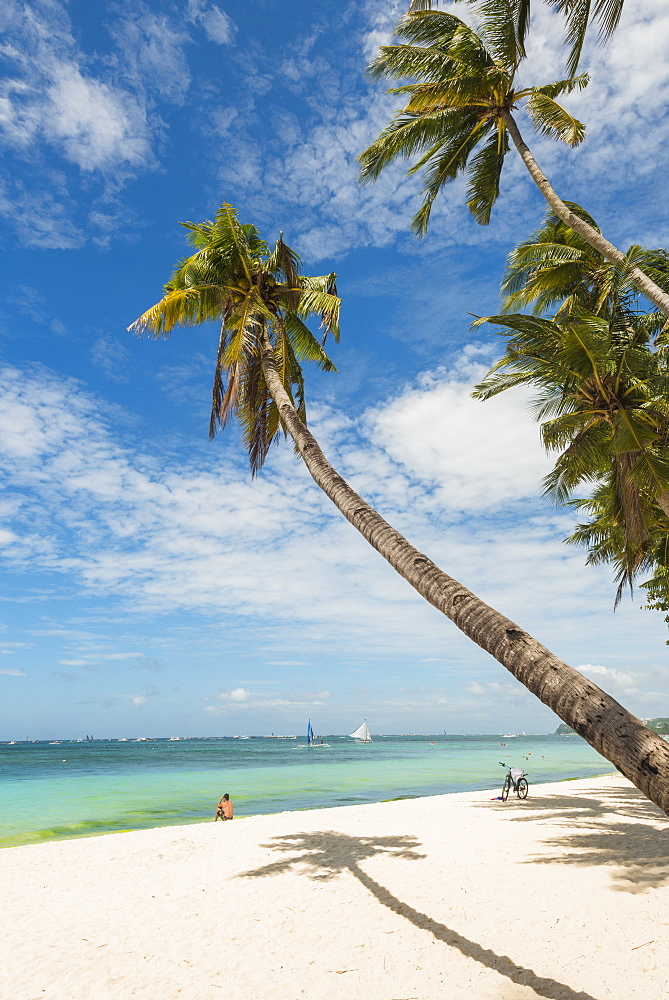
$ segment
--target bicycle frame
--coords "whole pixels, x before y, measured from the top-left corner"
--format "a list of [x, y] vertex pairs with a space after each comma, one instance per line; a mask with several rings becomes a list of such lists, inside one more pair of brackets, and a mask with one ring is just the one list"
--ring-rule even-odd
[[507, 773], [502, 791], [502, 800], [506, 801], [511, 787], [519, 798], [523, 799], [527, 798], [529, 787], [527, 780], [527, 772], [523, 771], [515, 779], [512, 773], [513, 770], [519, 771], [522, 769], [513, 769], [508, 765], [504, 762], [498, 762], [506, 769]]

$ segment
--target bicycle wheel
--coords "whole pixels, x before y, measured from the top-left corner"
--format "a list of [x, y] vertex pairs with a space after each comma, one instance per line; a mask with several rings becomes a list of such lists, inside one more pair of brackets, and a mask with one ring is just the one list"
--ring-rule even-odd
[[501, 797], [502, 801], [506, 801], [508, 797], [511, 787], [512, 783], [510, 775], [507, 775], [504, 782]]
[[528, 788], [529, 788], [527, 780], [524, 778], [520, 778], [517, 787], [517, 791], [518, 797], [522, 799], [526, 799], [528, 794]]

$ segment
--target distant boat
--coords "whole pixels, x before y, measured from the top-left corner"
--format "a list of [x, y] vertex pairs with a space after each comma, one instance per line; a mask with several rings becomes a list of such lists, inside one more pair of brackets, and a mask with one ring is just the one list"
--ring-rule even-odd
[[[330, 745], [324, 742], [322, 737], [316, 737], [313, 730], [310, 719], [309, 718], [306, 735], [306, 744], [299, 744], [293, 749], [305, 749], [330, 748]], [[293, 737], [279, 737], [282, 738], [295, 738]]]
[[362, 742], [369, 743], [373, 742], [370, 733], [366, 720], [365, 720], [361, 726], [351, 734], [348, 735], [358, 742]]

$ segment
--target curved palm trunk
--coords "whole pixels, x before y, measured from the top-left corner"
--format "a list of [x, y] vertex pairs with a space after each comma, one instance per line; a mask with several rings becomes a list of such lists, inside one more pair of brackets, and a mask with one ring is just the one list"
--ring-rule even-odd
[[517, 625], [487, 605], [462, 585], [441, 570], [394, 529], [350, 487], [327, 461], [315, 439], [299, 418], [282, 384], [271, 343], [265, 333], [262, 339], [262, 366], [267, 385], [278, 407], [283, 425], [290, 434], [313, 479], [349, 521], [365, 538], [418, 593], [453, 622], [461, 631], [493, 656], [536, 696], [604, 756], [648, 797], [669, 815], [669, 745], [596, 685], [558, 658]]
[[506, 112], [503, 118], [515, 146], [531, 176], [549, 205], [560, 219], [609, 261], [625, 265], [628, 275], [637, 288], [660, 310], [669, 318], [669, 296], [638, 267], [631, 267], [625, 261], [625, 255], [590, 225], [573, 213], [557, 194], [525, 143], [514, 119], [510, 113]]

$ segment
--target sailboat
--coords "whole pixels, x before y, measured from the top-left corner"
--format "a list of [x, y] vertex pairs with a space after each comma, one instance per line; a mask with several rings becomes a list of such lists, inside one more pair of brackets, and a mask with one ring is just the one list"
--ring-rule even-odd
[[351, 734], [349, 734], [351, 738], [359, 742], [369, 743], [373, 742], [365, 719], [362, 725]]
[[307, 749], [325, 748], [329, 748], [330, 745], [325, 743], [322, 738], [317, 742], [311, 723], [310, 717], [308, 723], [306, 736], [307, 744], [298, 744], [294, 749], [309, 748]]

